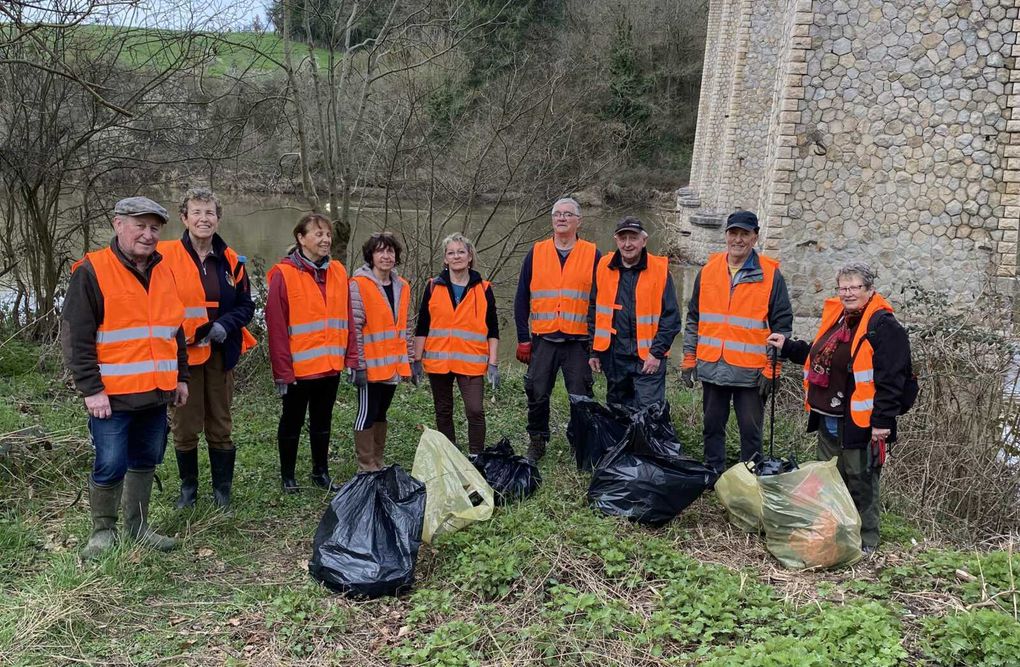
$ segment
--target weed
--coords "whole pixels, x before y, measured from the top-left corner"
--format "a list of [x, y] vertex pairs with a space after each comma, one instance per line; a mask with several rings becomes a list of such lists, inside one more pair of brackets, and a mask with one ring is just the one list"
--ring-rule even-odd
[[482, 632], [481, 628], [474, 623], [463, 621], [451, 621], [438, 627], [421, 641], [416, 643], [412, 640], [405, 641], [390, 651], [391, 658], [401, 665], [425, 665], [431, 667], [477, 667], [481, 664], [482, 656], [475, 647]]
[[981, 609], [976, 611], [938, 618], [926, 618], [923, 623], [926, 636], [926, 650], [938, 665], [964, 665], [968, 667], [1007, 667], [1016, 665], [1020, 651], [1020, 622], [1011, 616], [987, 609]]

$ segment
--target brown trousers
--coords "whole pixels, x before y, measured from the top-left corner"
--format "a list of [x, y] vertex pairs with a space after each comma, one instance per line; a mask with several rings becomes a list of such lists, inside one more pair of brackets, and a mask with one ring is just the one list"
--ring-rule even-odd
[[188, 383], [189, 397], [185, 406], [171, 410], [171, 424], [175, 450], [183, 452], [195, 450], [198, 446], [199, 436], [204, 430], [207, 443], [210, 449], [230, 450], [234, 448], [231, 438], [232, 425], [231, 406], [234, 387], [234, 372], [223, 370], [223, 356], [221, 351], [214, 349], [209, 360], [205, 364], [190, 367], [191, 376]]
[[465, 409], [468, 425], [468, 433], [469, 453], [475, 454], [481, 452], [485, 447], [486, 427], [484, 408], [484, 376], [468, 376], [451, 373], [445, 374], [428, 374], [434, 401], [437, 429], [453, 443], [457, 443], [453, 417], [453, 384], [455, 379], [459, 386]]

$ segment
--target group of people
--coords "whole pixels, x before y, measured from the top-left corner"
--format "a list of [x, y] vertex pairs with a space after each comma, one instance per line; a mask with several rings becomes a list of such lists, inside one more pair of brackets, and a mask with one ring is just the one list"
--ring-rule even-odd
[[[689, 388], [699, 379], [703, 388], [705, 462], [720, 473], [726, 464], [725, 427], [732, 402], [740, 432], [742, 462], [760, 455], [764, 403], [780, 369], [776, 356], [803, 363], [809, 432], [817, 430], [819, 456], [834, 456], [862, 515], [864, 547], [878, 545], [878, 472], [869, 444], [896, 440], [895, 417], [904, 356], [909, 365], [907, 336], [874, 286], [875, 274], [863, 263], [844, 267], [837, 275], [838, 297], [827, 301], [815, 343], [792, 340], [793, 314], [779, 262], [755, 251], [759, 224], [753, 212], [737, 211], [726, 220], [726, 251], [711, 256], [696, 278], [684, 326], [667, 258], [647, 252], [648, 232], [640, 219], [625, 216], [614, 228], [615, 251], [602, 255], [593, 242], [580, 238], [581, 206], [565, 197], [552, 205], [552, 237], [536, 243], [523, 260], [514, 305], [518, 360], [526, 365], [528, 458], [536, 462], [544, 456], [550, 437], [550, 395], [560, 372], [569, 393], [593, 396], [593, 372], [606, 375], [607, 402], [640, 407], [665, 400], [668, 359], [674, 338], [684, 329], [681, 381]], [[181, 483], [177, 508], [194, 507], [198, 493], [198, 440], [205, 432], [215, 505], [229, 507], [235, 459], [231, 419], [234, 365], [256, 341], [246, 328], [255, 312], [245, 260], [217, 234], [223, 210], [214, 192], [194, 188], [185, 194], [179, 212], [185, 231], [179, 240], [158, 240], [169, 215], [161, 205], [142, 196], [120, 200], [114, 210], [112, 242], [75, 263], [62, 313], [64, 357], [85, 403], [96, 457], [88, 483], [93, 529], [82, 556], [94, 559], [116, 542], [119, 514], [128, 537], [160, 550], [175, 549], [177, 541], [154, 531], [147, 522], [153, 478], [171, 430]], [[299, 488], [295, 472], [300, 432], [307, 420], [312, 462], [311, 481], [322, 489], [336, 489], [328, 469], [333, 408], [343, 372], [357, 388], [358, 406], [352, 430], [358, 471], [380, 470], [384, 464], [388, 412], [398, 383], [430, 381], [437, 429], [455, 443], [453, 386], [457, 384], [466, 410], [468, 453], [481, 453], [485, 442], [484, 382], [499, 387], [499, 326], [492, 286], [475, 269], [475, 247], [459, 232], [442, 240], [443, 269], [426, 282], [412, 330], [409, 324], [411, 285], [398, 271], [404, 248], [392, 232], [372, 233], [361, 247], [363, 264], [351, 273], [331, 255], [333, 226], [328, 217], [309, 212], [293, 228], [294, 246], [267, 272], [266, 332], [273, 377], [282, 405], [277, 434], [282, 491], [294, 494]]]

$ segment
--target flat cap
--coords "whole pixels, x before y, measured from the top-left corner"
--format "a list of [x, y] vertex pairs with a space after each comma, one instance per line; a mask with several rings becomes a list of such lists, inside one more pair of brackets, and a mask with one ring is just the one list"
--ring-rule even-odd
[[167, 210], [162, 206], [149, 198], [140, 196], [124, 198], [116, 203], [114, 210], [115, 215], [139, 216], [144, 215], [154, 215], [161, 219], [164, 224], [168, 222], [169, 218]]
[[733, 228], [739, 228], [754, 232], [758, 232], [759, 228], [758, 218], [753, 212], [744, 210], [738, 210], [728, 216], [725, 228], [727, 230]]

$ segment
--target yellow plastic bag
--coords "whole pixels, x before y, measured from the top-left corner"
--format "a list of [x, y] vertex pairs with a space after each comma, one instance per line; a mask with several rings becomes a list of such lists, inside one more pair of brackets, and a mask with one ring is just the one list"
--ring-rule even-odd
[[762, 522], [763, 504], [761, 491], [756, 477], [748, 468], [746, 463], [739, 462], [723, 473], [715, 483], [714, 491], [720, 502], [727, 511], [730, 521], [739, 529], [752, 533], [760, 533], [764, 530]]
[[785, 567], [793, 569], [824, 568], [854, 563], [862, 557], [860, 532], [861, 521], [851, 496], [837, 469], [837, 461], [835, 457], [829, 461], [807, 463], [797, 470], [773, 476], [757, 477], [763, 497], [763, 519], [768, 549]]
[[455, 446], [440, 432], [426, 428], [419, 442], [412, 469], [412, 476], [426, 484], [426, 504], [422, 540], [431, 544], [434, 537], [456, 531], [473, 522], [488, 520], [491, 516], [494, 505], [493, 491], [479, 472]]

